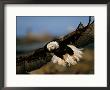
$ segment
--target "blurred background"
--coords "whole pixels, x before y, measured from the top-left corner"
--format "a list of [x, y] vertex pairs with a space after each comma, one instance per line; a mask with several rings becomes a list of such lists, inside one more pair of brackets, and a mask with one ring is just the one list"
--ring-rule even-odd
[[[16, 54], [17, 56], [30, 54], [31, 53], [36, 49], [42, 47], [49, 41], [56, 37], [61, 37], [75, 30], [81, 21], [83, 25], [87, 25], [87, 24], [89, 20], [89, 16], [17, 16], [16, 19]], [[65, 74], [63, 73], [68, 74], [93, 74], [94, 72], [94, 43], [88, 44], [90, 45], [85, 46], [83, 51], [84, 53], [83, 57], [80, 62], [79, 64], [72, 66], [68, 68], [66, 67], [60, 66], [56, 64], [51, 63], [51, 62], [45, 65], [39, 69], [35, 70], [29, 73], [32, 74]], [[92, 17], [92, 22], [94, 19], [94, 17]]]

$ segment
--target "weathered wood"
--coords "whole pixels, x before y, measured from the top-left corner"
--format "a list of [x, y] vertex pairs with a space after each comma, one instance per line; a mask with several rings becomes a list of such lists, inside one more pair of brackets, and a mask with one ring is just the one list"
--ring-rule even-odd
[[[16, 73], [19, 74], [25, 74], [33, 70], [38, 69], [44, 65], [51, 61], [52, 56], [51, 54], [44, 51], [44, 47], [40, 48], [36, 50], [35, 51], [33, 54], [27, 56], [23, 56], [17, 57], [16, 62]], [[69, 44], [73, 44], [77, 47], [82, 47], [89, 44], [94, 42], [94, 21], [91, 23], [90, 24], [91, 20], [89, 17], [89, 22], [87, 26], [83, 26], [83, 24], [81, 23], [79, 24], [76, 30], [68, 34], [62, 38], [59, 38], [59, 40], [65, 43], [65, 42]]]

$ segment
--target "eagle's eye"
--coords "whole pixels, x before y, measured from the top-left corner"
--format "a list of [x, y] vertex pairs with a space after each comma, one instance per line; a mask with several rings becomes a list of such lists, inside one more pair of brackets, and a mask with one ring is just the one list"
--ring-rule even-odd
[[53, 50], [57, 47], [54, 45], [50, 45], [49, 49], [50, 47], [50, 50]]

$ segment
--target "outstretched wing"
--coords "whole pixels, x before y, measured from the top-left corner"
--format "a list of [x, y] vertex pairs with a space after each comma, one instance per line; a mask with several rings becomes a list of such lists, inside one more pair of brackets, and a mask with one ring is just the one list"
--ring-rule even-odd
[[74, 29], [73, 32], [70, 33], [61, 38], [60, 39], [61, 42], [68, 44], [74, 43], [81, 35], [82, 31], [83, 33], [85, 29], [83, 28], [85, 28], [81, 22], [80, 23], [75, 31]]
[[16, 58], [16, 73], [19, 74], [25, 74], [33, 70], [37, 69], [41, 67], [47, 63], [50, 62], [50, 61], [52, 57], [52, 55], [51, 54], [46, 52], [44, 48], [45, 47], [37, 49], [31, 54], [26, 56], [21, 56]]
[[81, 47], [93, 42], [94, 42], [94, 20], [91, 24], [91, 17], [89, 17], [89, 21], [87, 25], [85, 27], [80, 21], [80, 23], [76, 29], [77, 30], [75, 30], [72, 32], [68, 34], [61, 38], [59, 38], [60, 42], [64, 43], [65, 44], [73, 44], [77, 47]]

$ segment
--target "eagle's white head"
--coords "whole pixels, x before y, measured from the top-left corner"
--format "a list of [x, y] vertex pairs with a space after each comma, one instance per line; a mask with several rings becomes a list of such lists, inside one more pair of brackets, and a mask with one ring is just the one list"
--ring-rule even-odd
[[50, 51], [54, 50], [58, 48], [59, 48], [59, 46], [58, 42], [54, 41], [51, 42], [47, 44], [47, 49]]

